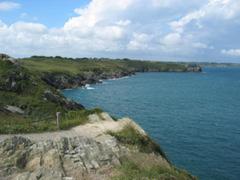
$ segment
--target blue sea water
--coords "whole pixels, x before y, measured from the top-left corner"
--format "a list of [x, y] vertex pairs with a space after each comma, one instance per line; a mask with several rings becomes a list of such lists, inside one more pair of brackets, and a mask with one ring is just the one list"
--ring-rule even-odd
[[89, 108], [100, 107], [106, 111], [117, 117], [128, 116], [132, 118], [137, 122], [150, 134], [153, 139], [159, 143], [172, 162], [179, 167], [186, 169], [201, 179], [208, 180], [240, 180], [240, 68], [204, 68], [204, 73], [140, 73], [134, 76], [117, 80], [110, 80], [106, 81], [102, 84], [94, 85], [89, 89], [85, 89], [79, 88], [71, 90], [64, 90], [64, 95], [84, 105]]

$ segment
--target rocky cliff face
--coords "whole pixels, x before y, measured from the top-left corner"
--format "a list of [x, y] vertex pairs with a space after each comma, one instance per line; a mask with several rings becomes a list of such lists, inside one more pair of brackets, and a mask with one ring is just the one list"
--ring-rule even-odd
[[202, 72], [202, 70], [201, 66], [200, 66], [196, 64], [191, 64], [187, 66], [187, 71], [190, 72]]
[[1, 160], [0, 165], [0, 176], [3, 179], [29, 180], [36, 179], [47, 179], [51, 180], [70, 179], [82, 179], [86, 178], [99, 179], [106, 179], [109, 174], [109, 170], [115, 166], [120, 164], [119, 158], [122, 150], [121, 146], [118, 146], [114, 138], [109, 138], [104, 141], [98, 141], [93, 139], [81, 137], [69, 138], [63, 138], [57, 142], [51, 141], [46, 141], [35, 143], [25, 138], [19, 137], [15, 137], [6, 140], [0, 144]]
[[77, 88], [75, 87], [84, 86], [87, 84], [94, 84], [102, 82], [100, 81], [106, 79], [120, 78], [126, 76], [130, 76], [136, 73], [132, 72], [133, 71], [125, 71], [127, 72], [121, 71], [119, 72], [103, 73], [85, 72], [85, 73], [73, 76], [71, 75], [60, 73], [46, 73], [42, 76], [42, 80], [43, 80], [50, 85], [58, 89]]
[[[116, 179], [171, 179], [175, 180], [182, 179], [196, 179], [184, 171], [177, 169], [169, 163], [161, 149], [157, 149], [152, 146], [152, 142], [143, 129], [131, 120], [127, 118], [115, 122], [107, 113], [89, 115], [90, 124], [83, 125], [66, 132], [58, 132], [51, 134], [34, 134], [19, 136], [0, 137], [0, 180], [74, 180], [91, 179], [95, 180]], [[151, 147], [147, 150], [139, 148], [144, 146]], [[43, 140], [38, 139], [42, 136]]]

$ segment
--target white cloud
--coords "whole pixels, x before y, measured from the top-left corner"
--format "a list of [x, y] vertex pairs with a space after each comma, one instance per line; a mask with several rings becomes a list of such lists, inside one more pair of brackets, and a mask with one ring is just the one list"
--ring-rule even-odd
[[209, 0], [208, 3], [203, 6], [197, 10], [188, 13], [177, 21], [172, 21], [170, 24], [170, 25], [174, 31], [181, 32], [183, 32], [185, 27], [186, 26], [191, 23], [191, 22], [196, 21], [196, 26], [202, 28], [202, 24], [200, 27], [199, 24], [199, 20], [203, 19], [204, 18], [214, 18], [227, 19], [231, 19], [235, 17], [239, 14], [240, 14], [240, 1], [238, 0]]
[[137, 50], [146, 50], [150, 49], [150, 47], [148, 43], [150, 42], [152, 37], [150, 35], [142, 33], [134, 33], [132, 38], [128, 44], [127, 47], [127, 49], [136, 51]]
[[132, 23], [131, 22], [130, 20], [118, 20], [120, 21], [116, 22], [116, 25], [122, 26], [126, 26]]
[[221, 52], [222, 54], [232, 56], [239, 56], [240, 58], [240, 49], [231, 49], [227, 50], [223, 49]]
[[169, 33], [171, 34], [167, 34], [163, 39], [162, 43], [166, 45], [167, 46], [173, 46], [180, 45], [183, 40], [182, 39], [181, 35], [178, 33]]
[[[212, 28], [211, 24], [215, 23], [220, 25], [227, 22], [232, 26], [239, 28], [240, 0], [202, 0], [201, 3], [197, 0], [190, 1], [186, 0], [123, 0], [119, 1], [113, 0], [92, 0], [86, 7], [74, 9], [75, 15], [67, 20], [62, 27], [53, 29], [39, 23], [25, 22], [23, 20], [27, 20], [27, 14], [22, 14], [22, 18], [22, 22], [16, 22], [8, 25], [0, 21], [0, 49], [14, 56], [27, 56], [36, 54], [51, 55], [74, 56], [120, 56], [142, 58], [142, 55], [151, 55], [159, 59], [162, 57], [182, 57], [184, 59], [196, 57], [210, 51], [220, 52], [224, 48], [224, 43], [217, 43], [214, 41], [221, 39], [229, 40], [230, 33], [228, 37], [218, 35], [222, 32], [229, 30], [223, 25], [219, 28]], [[231, 51], [224, 50], [221, 54], [227, 54]], [[238, 33], [233, 38], [237, 39]]]
[[0, 2], [0, 11], [7, 11], [20, 8], [22, 6], [19, 4], [14, 2], [6, 1], [2, 1], [4, 2]]
[[14, 32], [21, 33], [29, 33], [40, 34], [44, 33], [47, 29], [47, 27], [41, 24], [37, 23], [32, 23], [22, 22], [18, 22], [13, 24], [9, 27], [9, 30]]
[[194, 44], [193, 42], [193, 47], [201, 49], [207, 49], [208, 48], [213, 49], [213, 47], [208, 47], [208, 45], [200, 42], [195, 42]]

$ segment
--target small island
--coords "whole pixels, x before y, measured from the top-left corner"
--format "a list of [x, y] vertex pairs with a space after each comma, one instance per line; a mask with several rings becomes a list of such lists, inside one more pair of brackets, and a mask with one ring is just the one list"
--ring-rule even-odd
[[[117, 119], [97, 108], [90, 110], [81, 105], [62, 96], [61, 89], [72, 88], [103, 82], [101, 80], [130, 76], [144, 72], [201, 72], [201, 67], [195, 64], [164, 62], [157, 62], [123, 59], [74, 58], [34, 56], [29, 58], [15, 59], [5, 54], [0, 54], [0, 134], [0, 177], [7, 179], [109, 179], [197, 179], [185, 171], [177, 168], [172, 164], [158, 144], [157, 144], [147, 135], [145, 131], [132, 120], [128, 118]], [[56, 123], [56, 113], [60, 114], [60, 123]]]

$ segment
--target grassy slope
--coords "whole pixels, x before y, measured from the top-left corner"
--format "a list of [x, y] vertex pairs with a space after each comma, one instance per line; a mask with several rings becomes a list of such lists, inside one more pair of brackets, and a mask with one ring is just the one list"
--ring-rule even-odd
[[[197, 179], [185, 171], [178, 169], [171, 164], [165, 154], [162, 150], [159, 145], [154, 142], [150, 137], [141, 135], [135, 129], [130, 126], [126, 126], [122, 131], [118, 132], [109, 132], [109, 134], [115, 137], [120, 143], [124, 145], [130, 149], [132, 149], [132, 153], [126, 157], [122, 157], [121, 161], [121, 165], [115, 169], [117, 175], [112, 178], [118, 180], [145, 179], [167, 179], [190, 180]], [[157, 155], [159, 155], [168, 161], [164, 161]]]
[[[16, 91], [0, 90], [0, 109], [3, 109], [6, 105], [16, 106], [24, 110], [25, 114], [24, 115], [3, 111], [0, 110], [0, 133], [13, 133], [38, 132], [50, 130], [56, 130], [56, 126], [55, 117], [56, 112], [62, 112], [61, 129], [65, 129], [86, 122], [87, 117], [89, 110], [67, 111], [61, 104], [48, 101], [44, 99], [44, 90], [50, 90], [57, 95], [61, 96], [58, 91], [41, 80], [40, 76], [33, 70], [27, 69], [20, 66], [16, 66], [8, 62], [0, 61], [0, 87], [6, 87], [5, 82], [10, 78], [15, 77], [17, 83], [17, 87]], [[17, 78], [19, 74], [23, 74], [27, 77], [23, 80], [18, 80]]]
[[[17, 86], [17, 91], [1, 90], [0, 91], [0, 133], [35, 132], [50, 130], [56, 130], [55, 115], [57, 111], [62, 112], [62, 130], [84, 122], [86, 118], [84, 110], [80, 112], [69, 112], [60, 104], [44, 100], [44, 91], [50, 90], [55, 94], [62, 96], [55, 88], [43, 81], [41, 77], [46, 73], [54, 73], [67, 74], [73, 76], [80, 75], [86, 73], [94, 73], [96, 74], [101, 73], [124, 72], [132, 71], [136, 72], [151, 71], [186, 71], [186, 66], [181, 64], [156, 62], [121, 60], [97, 59], [73, 59], [57, 57], [56, 58], [48, 57], [32, 57], [18, 60], [20, 66], [16, 66], [8, 62], [0, 60], [0, 85], [3, 85], [9, 77], [16, 77], [24, 75], [25, 78], [16, 78]], [[1, 111], [6, 105], [16, 106], [24, 110], [25, 114], [23, 115], [8, 113]], [[74, 113], [75, 117], [72, 117]]]
[[81, 73], [89, 71], [114, 72], [125, 70], [126, 71], [150, 71], [148, 70], [157, 71], [186, 71], [186, 66], [182, 64], [170, 63], [160, 62], [138, 61], [125, 60], [93, 59], [77, 59], [51, 58], [42, 58], [34, 57], [32, 58], [28, 58], [21, 61], [24, 67], [31, 70], [41, 72], [48, 72], [65, 73], [73, 75], [81, 74]]

